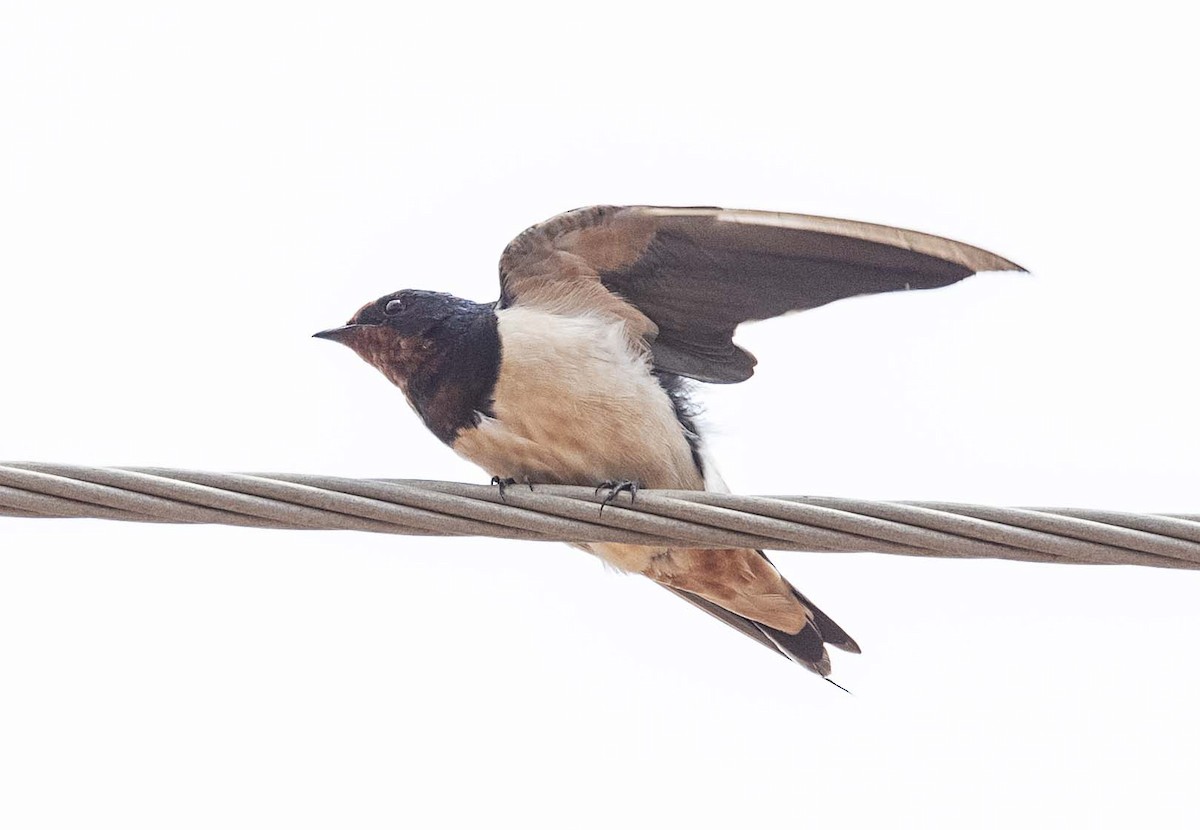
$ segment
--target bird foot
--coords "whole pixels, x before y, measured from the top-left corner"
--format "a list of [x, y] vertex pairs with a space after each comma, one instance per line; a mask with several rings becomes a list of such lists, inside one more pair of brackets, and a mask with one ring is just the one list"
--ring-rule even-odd
[[607, 480], [599, 484], [594, 490], [597, 495], [603, 490], [609, 491], [601, 503], [600, 512], [602, 516], [604, 507], [614, 502], [620, 492], [629, 492], [631, 502], [635, 501], [637, 493], [641, 486], [639, 482], [630, 480]]
[[[499, 476], [493, 476], [490, 483], [497, 487], [501, 500], [505, 502], [505, 496], [506, 490], [509, 486], [517, 484], [517, 480], [511, 477], [503, 478]], [[530, 491], [533, 492], [534, 488], [528, 477], [524, 477], [522, 483], [529, 487]]]

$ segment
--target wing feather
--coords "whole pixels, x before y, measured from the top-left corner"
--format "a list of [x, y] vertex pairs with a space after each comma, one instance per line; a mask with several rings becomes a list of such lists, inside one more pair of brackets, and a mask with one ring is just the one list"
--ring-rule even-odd
[[738, 382], [752, 376], [755, 358], [732, 342], [737, 325], [819, 306], [852, 296], [947, 286], [980, 271], [1021, 271], [1020, 266], [982, 249], [924, 233], [868, 223], [806, 215], [714, 208], [617, 207], [595, 206], [565, 213], [522, 233], [506, 249], [501, 260], [502, 305], [534, 305], [564, 313], [599, 313], [623, 320], [631, 337], [650, 347], [657, 368], [704, 381], [724, 383]]

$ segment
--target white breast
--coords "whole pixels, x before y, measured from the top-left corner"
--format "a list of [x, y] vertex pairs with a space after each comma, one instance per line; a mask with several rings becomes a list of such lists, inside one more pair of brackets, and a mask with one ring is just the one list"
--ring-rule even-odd
[[453, 445], [458, 453], [493, 474], [532, 482], [594, 484], [607, 480], [635, 480], [650, 488], [703, 489], [704, 484], [669, 398], [650, 371], [647, 359], [630, 346], [621, 323], [597, 316], [565, 316], [525, 307], [497, 310], [502, 358], [494, 399], [494, 418], [484, 417], [477, 429], [464, 431]]

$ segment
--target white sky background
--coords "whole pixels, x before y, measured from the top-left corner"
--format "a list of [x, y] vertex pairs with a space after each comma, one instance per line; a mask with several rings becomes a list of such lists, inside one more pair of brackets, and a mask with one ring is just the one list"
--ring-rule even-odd
[[[1195, 27], [1147, 2], [1125, 15], [1009, 3], [989, 15], [952, 6], [880, 10], [734, 3], [715, 12], [642, 3], [425, 8], [271, 5], [56, 4], [6, 1], [0, 20], [0, 458], [486, 481], [424, 430], [393, 387], [345, 349], [308, 338], [383, 292], [420, 286], [491, 300], [499, 251], [521, 229], [562, 210], [591, 203], [711, 204], [815, 213], [897, 224], [985, 246], [1030, 268], [1034, 276], [984, 275], [945, 291], [859, 300], [743, 329], [738, 339], [761, 359], [755, 379], [705, 395], [716, 457], [734, 490], [1199, 513], [1196, 220]], [[833, 655], [846, 696], [637, 578], [618, 576], [564, 545], [0, 518], [0, 824], [5, 827], [786, 826], [1184, 826], [1195, 812], [1200, 575], [1188, 572], [776, 553], [783, 570], [863, 644], [863, 656]]]

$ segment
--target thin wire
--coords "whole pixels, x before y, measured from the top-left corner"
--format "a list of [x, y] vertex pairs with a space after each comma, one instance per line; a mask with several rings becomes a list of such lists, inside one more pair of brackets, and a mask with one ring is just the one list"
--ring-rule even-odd
[[410, 535], [480, 536], [562, 542], [616, 542], [654, 546], [745, 547], [822, 552], [870, 552], [952, 558], [990, 558], [1040, 562], [1120, 564], [1200, 569], [1200, 516], [1126, 513], [1086, 509], [1008, 508], [935, 502], [887, 502], [821, 497], [754, 497], [691, 491], [640, 491], [633, 502], [625, 493], [601, 514], [602, 495], [591, 488], [543, 485], [508, 487], [502, 496], [496, 487], [436, 481], [353, 479], [317, 475], [221, 473], [153, 468], [107, 468], [29, 462], [0, 464], [0, 517], [100, 518], [121, 521], [212, 524], [284, 529], [334, 529]]

